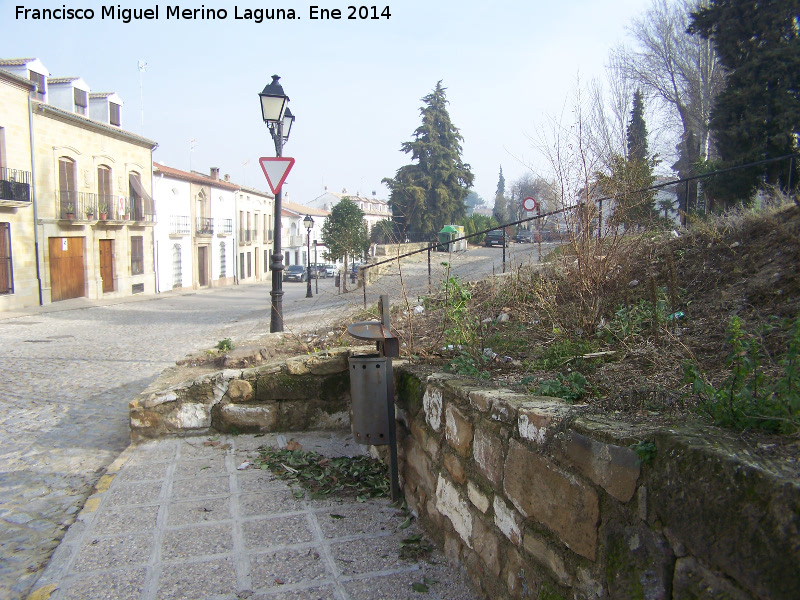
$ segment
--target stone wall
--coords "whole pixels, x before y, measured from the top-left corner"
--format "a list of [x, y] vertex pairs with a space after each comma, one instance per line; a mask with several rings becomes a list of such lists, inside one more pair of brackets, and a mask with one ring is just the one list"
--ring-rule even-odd
[[[729, 599], [737, 600], [798, 598], [800, 561], [800, 485], [796, 477], [753, 457], [733, 436], [720, 432], [633, 426], [593, 416], [580, 416], [580, 410], [555, 399], [478, 388], [448, 375], [429, 375], [418, 367], [400, 366], [395, 374], [404, 491], [408, 503], [450, 558], [461, 562], [489, 598]], [[642, 465], [630, 445], [645, 441], [656, 444], [655, 459]]]
[[170, 385], [164, 383], [171, 378], [169, 371], [129, 403], [131, 440], [175, 434], [202, 434], [214, 432], [255, 432], [342, 428], [348, 427], [350, 402], [348, 364], [347, 359], [356, 348], [341, 348], [244, 369], [226, 369], [202, 375], [192, 380]]
[[[794, 468], [754, 456], [735, 436], [719, 430], [632, 425], [588, 414], [560, 400], [479, 387], [472, 382], [394, 361], [401, 481], [408, 504], [450, 559], [461, 563], [487, 598], [534, 598], [538, 600], [641, 599], [796, 600], [800, 567], [800, 485]], [[225, 431], [253, 432], [348, 427], [350, 402], [347, 357], [372, 350], [369, 346], [302, 356], [253, 368], [223, 370], [170, 386], [168, 373], [130, 403], [132, 438]], [[642, 465], [631, 446], [644, 441], [655, 444], [655, 457]]]

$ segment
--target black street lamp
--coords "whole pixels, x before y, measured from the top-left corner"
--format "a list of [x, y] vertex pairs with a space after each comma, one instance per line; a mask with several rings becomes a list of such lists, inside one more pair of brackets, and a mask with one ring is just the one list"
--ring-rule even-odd
[[[272, 75], [272, 82], [267, 85], [259, 95], [263, 120], [267, 124], [274, 142], [277, 157], [282, 157], [283, 145], [288, 139], [294, 117], [288, 107], [289, 98], [284, 92], [279, 82], [280, 76]], [[284, 328], [282, 305], [283, 292], [282, 287], [282, 279], [283, 261], [281, 237], [282, 230], [281, 223], [282, 201], [282, 194], [280, 190], [275, 194], [274, 237], [270, 268], [272, 272], [272, 296], [270, 332], [282, 332]]]
[[310, 215], [306, 215], [302, 222], [307, 230], [307, 262], [308, 266], [307, 271], [307, 291], [306, 298], [313, 298], [311, 283], [311, 274], [310, 251], [310, 232], [313, 226], [314, 222]]

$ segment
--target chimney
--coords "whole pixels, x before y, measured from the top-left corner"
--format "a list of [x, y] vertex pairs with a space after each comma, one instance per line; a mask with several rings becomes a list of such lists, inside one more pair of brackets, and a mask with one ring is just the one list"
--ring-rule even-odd
[[212, 179], [216, 181], [217, 180], [219, 180], [219, 175], [220, 169], [217, 167], [211, 167], [210, 170], [210, 174]]
[[230, 176], [229, 174], [225, 174], [224, 177], [224, 181], [226, 182], [230, 182]]

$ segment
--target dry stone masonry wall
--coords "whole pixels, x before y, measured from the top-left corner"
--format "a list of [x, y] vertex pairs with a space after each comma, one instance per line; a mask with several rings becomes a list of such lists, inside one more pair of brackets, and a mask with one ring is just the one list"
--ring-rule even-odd
[[[581, 413], [580, 409], [554, 399], [479, 388], [456, 377], [431, 373], [405, 364], [395, 374], [405, 498], [450, 558], [461, 562], [488, 598], [587, 599], [787, 599], [800, 597], [800, 484], [777, 465], [756, 461], [739, 442], [723, 432], [633, 426]], [[630, 446], [645, 441], [656, 444], [655, 458], [644, 465]]]
[[[538, 600], [640, 599], [787, 600], [800, 598], [800, 485], [793, 471], [784, 471], [781, 464], [755, 457], [731, 435], [715, 430], [636, 426], [588, 414], [559, 400], [478, 387], [470, 382], [395, 361], [395, 376], [401, 479], [407, 503], [450, 559], [461, 563], [488, 598], [534, 598]], [[254, 368], [220, 370], [174, 386], [164, 376], [129, 404], [132, 438], [223, 432], [291, 431], [348, 427], [350, 403], [348, 356], [369, 348], [350, 348], [303, 356]], [[643, 465], [631, 445], [646, 441], [655, 445], [655, 456]]]

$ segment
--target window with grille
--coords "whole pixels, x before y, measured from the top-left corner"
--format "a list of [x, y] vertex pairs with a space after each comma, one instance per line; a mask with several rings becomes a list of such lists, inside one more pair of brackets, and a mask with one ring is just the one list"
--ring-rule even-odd
[[264, 271], [265, 273], [269, 271], [269, 252], [268, 250], [264, 250], [264, 259], [263, 263], [264, 267]]
[[143, 236], [131, 236], [131, 274], [135, 275], [144, 274], [144, 259]]
[[10, 234], [10, 223], [0, 223], [0, 294], [9, 294], [13, 293], [13, 275], [11, 249]]
[[226, 263], [226, 247], [225, 242], [220, 242], [220, 279], [227, 278]]
[[178, 288], [182, 287], [182, 250], [181, 245], [176, 243], [173, 247], [172, 265], [173, 277], [173, 288]]

